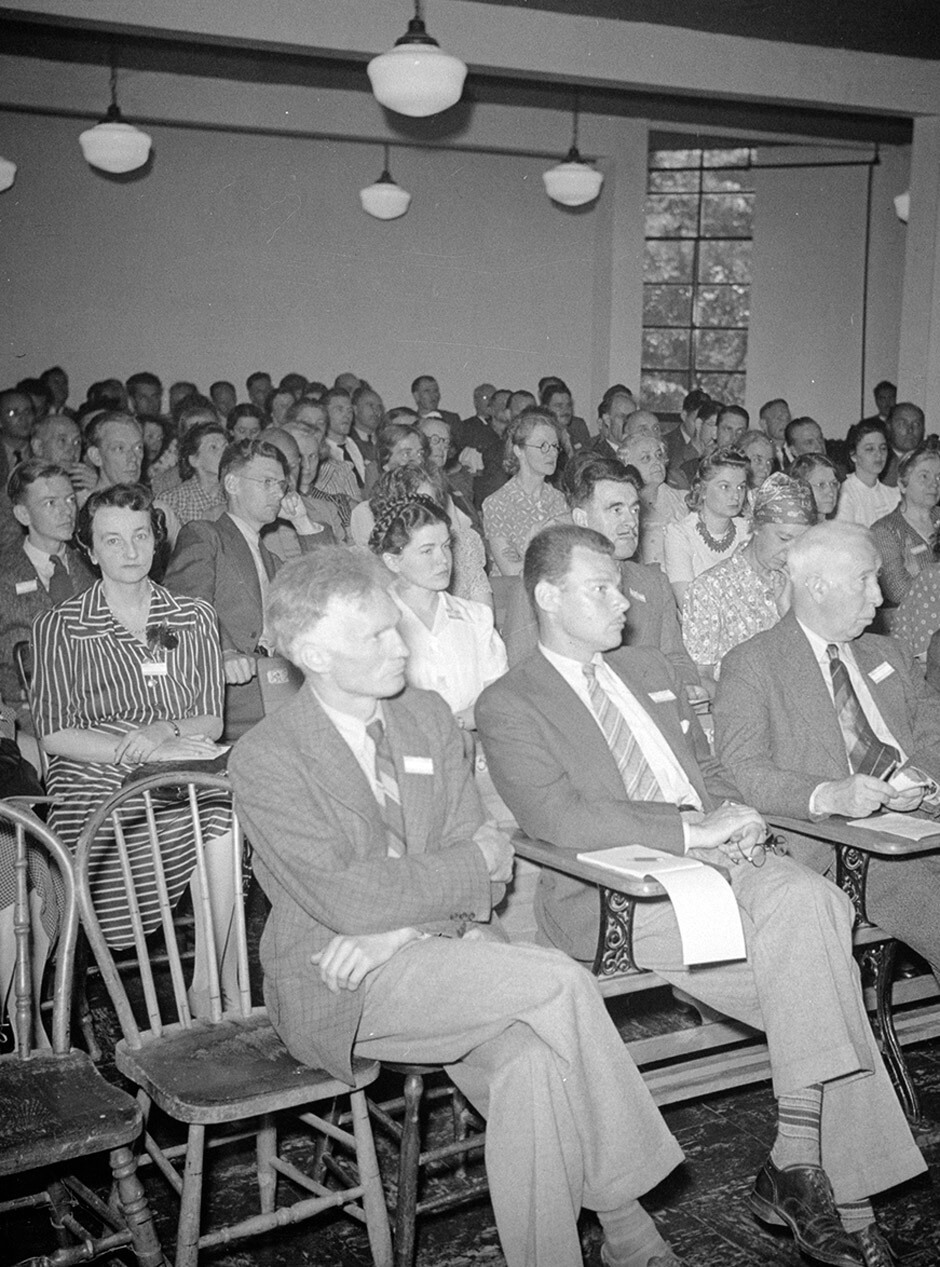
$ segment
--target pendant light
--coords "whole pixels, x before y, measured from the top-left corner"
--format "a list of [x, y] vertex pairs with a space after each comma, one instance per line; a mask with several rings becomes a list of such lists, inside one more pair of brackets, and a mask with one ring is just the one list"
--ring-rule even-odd
[[563, 205], [573, 207], [585, 205], [598, 198], [603, 182], [603, 174], [582, 159], [577, 147], [578, 135], [578, 110], [576, 106], [573, 112], [573, 129], [572, 144], [563, 162], [543, 173], [543, 180], [547, 194], [554, 201]]
[[384, 165], [382, 173], [376, 182], [360, 190], [360, 201], [364, 211], [379, 220], [389, 220], [401, 217], [407, 212], [412, 195], [397, 184], [389, 173], [389, 145], [384, 144]]
[[0, 193], [8, 190], [14, 183], [17, 171], [17, 165], [11, 161], [0, 156]]
[[407, 33], [397, 40], [393, 49], [372, 59], [366, 67], [376, 101], [397, 113], [413, 117], [424, 117], [439, 113], [454, 105], [460, 98], [468, 67], [457, 58], [443, 52], [436, 41], [428, 35], [421, 14], [420, 0], [415, 0], [415, 16], [409, 21]]
[[117, 104], [117, 69], [112, 60], [110, 77], [111, 103], [103, 120], [93, 127], [79, 134], [79, 142], [86, 161], [92, 166], [112, 174], [121, 174], [136, 170], [146, 162], [151, 148], [152, 140], [148, 134], [124, 122]]

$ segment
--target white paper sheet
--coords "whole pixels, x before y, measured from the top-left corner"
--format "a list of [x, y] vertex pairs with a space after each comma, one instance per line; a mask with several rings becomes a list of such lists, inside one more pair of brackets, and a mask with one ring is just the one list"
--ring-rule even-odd
[[912, 815], [890, 812], [873, 817], [850, 820], [847, 825], [914, 841], [918, 841], [932, 835], [940, 834], [940, 825], [936, 821], [912, 817]]
[[684, 963], [688, 965], [745, 959], [746, 950], [738, 906], [731, 887], [717, 870], [696, 860], [641, 846], [623, 846], [612, 849], [580, 853], [578, 859], [622, 875], [653, 878], [664, 887], [673, 906], [680, 932]]

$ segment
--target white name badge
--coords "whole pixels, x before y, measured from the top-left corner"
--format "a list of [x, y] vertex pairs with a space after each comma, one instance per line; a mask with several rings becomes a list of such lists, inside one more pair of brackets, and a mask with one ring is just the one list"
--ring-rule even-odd
[[21, 596], [38, 591], [38, 580], [34, 579], [18, 582], [15, 583], [15, 591], [16, 595]]
[[674, 693], [668, 689], [652, 692], [648, 695], [651, 701], [657, 703], [675, 701], [676, 697]]
[[403, 758], [403, 768], [405, 773], [425, 775], [433, 775], [434, 771], [433, 759], [428, 757], [414, 756], [405, 755]]
[[647, 599], [645, 595], [634, 590], [631, 587], [628, 592], [630, 598], [639, 602], [646, 603]]
[[894, 673], [893, 667], [888, 662], [883, 662], [869, 673], [870, 679], [877, 684], [879, 683]]
[[913, 555], [919, 555], [927, 552], [928, 548], [927, 544], [920, 544], [911, 547], [910, 553]]
[[167, 662], [159, 661], [157, 662], [144, 662], [141, 667], [143, 675], [148, 678], [165, 677], [168, 672]]

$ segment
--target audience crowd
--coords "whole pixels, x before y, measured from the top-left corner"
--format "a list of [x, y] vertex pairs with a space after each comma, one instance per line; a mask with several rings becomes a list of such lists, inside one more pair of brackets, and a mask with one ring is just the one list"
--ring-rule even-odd
[[[597, 848], [634, 839], [723, 865], [745, 920], [747, 965], [701, 968], [691, 983], [662, 912], [636, 927], [637, 958], [706, 1003], [767, 1032], [779, 1109], [778, 1138], [750, 1198], [757, 1215], [786, 1225], [811, 1259], [854, 1267], [891, 1267], [868, 1198], [923, 1169], [870, 1035], [846, 948], [854, 912], [829, 879], [830, 853], [753, 862], [767, 831], [761, 814], [866, 816], [881, 808], [940, 815], [940, 451], [920, 409], [879, 383], [876, 412], [837, 439], [775, 398], [758, 415], [691, 390], [676, 420], [657, 417], [624, 383], [610, 386], [589, 419], [555, 375], [521, 390], [481, 383], [467, 416], [443, 407], [437, 379], [420, 373], [407, 404], [391, 405], [367, 379], [341, 372], [332, 383], [254, 371], [244, 383], [164, 383], [149, 370], [93, 383], [82, 403], [71, 401], [68, 373], [56, 366], [0, 392], [0, 714], [4, 797], [46, 783], [53, 827], [72, 845], [94, 809], [140, 767], [183, 761], [228, 767], [286, 958], [261, 950], [280, 1029], [292, 1052], [344, 1076], [351, 1054], [445, 1062], [471, 1101], [491, 1112], [488, 1164], [499, 1233], [511, 1267], [573, 1253], [581, 1204], [599, 1212], [608, 1267], [679, 1264], [636, 1200], [681, 1157], [597, 1002], [564, 960], [590, 960], [597, 937], [596, 903], [582, 882], [544, 872], [536, 903], [543, 950], [505, 945], [492, 914], [511, 875], [511, 852], [495, 818], [566, 848]], [[907, 867], [872, 863], [868, 913], [940, 971], [940, 864], [928, 856]], [[196, 884], [187, 826], [171, 807], [162, 810], [170, 900]], [[94, 880], [114, 946], [129, 941], [121, 880], [103, 841]], [[273, 721], [265, 684], [276, 659], [311, 685]], [[224, 798], [204, 797], [200, 812], [211, 859], [231, 830]], [[329, 780], [365, 776], [356, 826]], [[355, 1014], [335, 1010], [369, 973], [377, 984]], [[220, 868], [208, 876], [222, 921], [233, 905]], [[306, 968], [326, 992], [312, 1004], [294, 993]], [[531, 1121], [514, 1138], [504, 1124], [529, 1097]], [[190, 993], [197, 1012], [205, 985], [200, 946]], [[305, 1029], [314, 1014], [332, 1036], [320, 1047]], [[367, 861], [364, 831], [382, 838], [381, 858]], [[0, 839], [0, 937], [8, 896]], [[11, 985], [0, 971], [3, 1011]]]

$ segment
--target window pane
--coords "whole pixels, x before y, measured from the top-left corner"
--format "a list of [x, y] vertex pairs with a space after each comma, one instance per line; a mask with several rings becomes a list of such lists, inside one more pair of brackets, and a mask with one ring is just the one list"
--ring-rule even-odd
[[692, 304], [692, 287], [687, 285], [645, 285], [644, 290], [644, 300], [643, 323], [644, 327], [667, 327], [674, 326], [687, 327], [691, 324]]
[[703, 287], [698, 288], [695, 310], [695, 324], [702, 326], [734, 326], [746, 328], [748, 323], [749, 307], [749, 286], [731, 286]]
[[702, 198], [702, 225], [701, 232], [703, 237], [720, 237], [725, 238], [752, 237], [753, 194], [704, 194]]
[[646, 237], [651, 238], [674, 237], [695, 237], [698, 233], [698, 195], [675, 194], [650, 195], [647, 199], [646, 224]]
[[641, 375], [641, 396], [644, 408], [660, 414], [680, 411], [683, 399], [690, 389], [689, 384], [690, 379], [688, 373], [643, 371]]
[[[695, 333], [695, 365], [697, 369], [727, 370], [743, 370], [745, 366], [747, 342], [747, 331], [709, 330], [702, 330]], [[665, 364], [665, 362], [652, 362], [652, 364]]]
[[733, 191], [752, 192], [754, 188], [754, 182], [752, 173], [745, 170], [719, 170], [713, 171], [705, 170], [702, 175], [702, 188], [709, 192]]
[[701, 150], [694, 150], [668, 150], [652, 151], [649, 156], [649, 167], [655, 169], [699, 167]]
[[694, 245], [693, 241], [648, 241], [645, 246], [644, 267], [644, 280], [648, 282], [691, 282], [693, 278]]
[[655, 368], [686, 369], [689, 364], [689, 343], [690, 337], [688, 331], [668, 329], [646, 329], [643, 333], [642, 363], [644, 367]]
[[653, 171], [649, 173], [649, 192], [697, 192], [699, 188], [700, 175], [698, 171]]
[[751, 279], [751, 241], [732, 240], [730, 241], [701, 241], [699, 248], [699, 256], [698, 281], [705, 283], [748, 283]]
[[730, 167], [738, 165], [745, 165], [752, 160], [752, 151], [747, 148], [736, 148], [738, 149], [715, 150], [703, 150], [702, 160], [705, 167]]
[[745, 375], [741, 373], [702, 373], [697, 376], [697, 383], [714, 399], [726, 404], [744, 405], [745, 383]]

